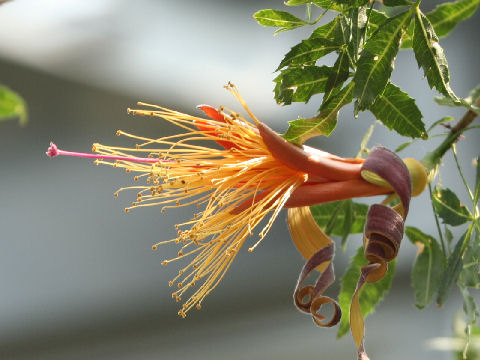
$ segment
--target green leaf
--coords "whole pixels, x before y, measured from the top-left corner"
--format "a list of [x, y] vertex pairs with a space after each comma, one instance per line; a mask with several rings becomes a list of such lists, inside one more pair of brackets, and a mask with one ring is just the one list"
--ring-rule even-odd
[[435, 97], [435, 101], [440, 105], [444, 106], [457, 107], [463, 107], [480, 114], [480, 107], [475, 103], [480, 95], [480, 84], [474, 89], [472, 90], [467, 98], [460, 99], [456, 101], [448, 97]]
[[345, 251], [349, 234], [352, 232], [352, 228], [355, 220], [354, 203], [351, 199], [349, 199], [344, 201], [344, 214], [343, 231], [341, 244], [343, 252], [344, 251]]
[[276, 30], [275, 34], [282, 31], [292, 30], [293, 29], [309, 24], [309, 23], [296, 17], [288, 12], [270, 9], [264, 9], [255, 13], [253, 16], [257, 21], [260, 25], [264, 26], [273, 27], [279, 27], [280, 29]]
[[411, 22], [403, 36], [401, 42], [401, 49], [405, 49], [412, 48], [413, 44], [413, 38], [414, 34], [415, 22]]
[[475, 207], [478, 203], [478, 202], [480, 195], [480, 157], [479, 155], [476, 159], [476, 176], [474, 192], [474, 196], [473, 203]]
[[438, 290], [443, 274], [443, 254], [436, 239], [428, 235], [413, 227], [407, 227], [405, 232], [410, 241], [421, 249], [414, 263], [411, 276], [412, 286], [415, 292], [416, 306], [421, 309], [429, 305]]
[[309, 4], [313, 4], [319, 7], [326, 9], [338, 11], [341, 11], [341, 7], [337, 5], [333, 4], [334, 3], [330, 0], [290, 0], [286, 2], [285, 1], [285, 5], [290, 6], [296, 6]]
[[293, 102], [303, 102], [307, 103], [313, 95], [325, 92], [325, 88], [327, 81], [332, 73], [332, 69], [326, 66], [319, 67], [315, 66], [306, 66], [302, 68], [288, 68], [282, 71], [274, 80], [276, 84], [274, 91], [277, 103], [287, 105], [291, 104]]
[[383, 12], [372, 9], [373, 10], [368, 10], [368, 17], [369, 15], [367, 34], [368, 37], [372, 36], [375, 31], [383, 24], [387, 21], [389, 17]]
[[[339, 296], [339, 302], [342, 312], [342, 316], [337, 336], [339, 338], [346, 334], [349, 330], [350, 306], [351, 301], [356, 288], [357, 282], [360, 275], [361, 267], [367, 265], [368, 261], [364, 258], [363, 247], [359, 247], [355, 256], [351, 258], [350, 263], [341, 280], [341, 288]], [[385, 294], [389, 291], [395, 271], [396, 263], [395, 259], [388, 264], [388, 270], [385, 276], [379, 282], [365, 284], [360, 295], [360, 305], [362, 310], [362, 314], [364, 318], [375, 310], [376, 305], [382, 300]]]
[[[440, 38], [444, 37], [450, 33], [449, 32], [453, 30], [460, 21], [464, 20], [473, 15], [473, 14], [479, 6], [480, 0], [463, 0], [455, 2], [448, 2], [440, 5], [432, 11], [426, 14], [426, 16], [430, 22], [436, 34]], [[413, 22], [404, 36], [401, 47], [404, 49], [411, 48], [413, 44], [414, 29]]]
[[463, 259], [463, 266], [459, 282], [465, 286], [477, 288], [480, 288], [480, 239], [479, 234], [480, 233], [476, 232], [475, 241], [468, 244]]
[[[331, 223], [333, 215], [335, 215], [335, 220], [331, 229], [330, 234], [336, 236], [344, 236], [347, 228], [349, 228], [349, 234], [362, 233], [365, 225], [366, 217], [368, 210], [368, 205], [354, 202], [349, 200], [335, 202], [317, 205], [311, 207], [311, 211], [314, 218], [320, 227], [324, 229], [327, 225]], [[351, 211], [351, 215], [347, 212]]]
[[449, 249], [451, 245], [454, 238], [453, 234], [449, 228], [448, 228], [446, 224], [444, 227], [444, 231], [445, 237], [447, 241], [447, 242]]
[[415, 16], [415, 24], [413, 40], [413, 50], [419, 67], [423, 68], [426, 77], [430, 88], [436, 88], [438, 92], [458, 102], [458, 99], [451, 89], [449, 83], [449, 75], [448, 64], [442, 49], [438, 42], [438, 38], [430, 22], [420, 10], [416, 7]]
[[477, 306], [473, 298], [466, 287], [460, 286], [460, 288], [463, 298], [463, 309], [465, 314], [466, 320], [466, 324], [468, 325], [472, 325], [476, 323], [476, 319], [478, 315], [479, 315]]
[[447, 261], [447, 266], [442, 277], [440, 285], [436, 302], [438, 306], [442, 306], [445, 302], [449, 294], [451, 286], [456, 282], [459, 276], [463, 266], [463, 262], [462, 258], [464, 250], [464, 243], [467, 242], [468, 243], [470, 239], [470, 233], [468, 229], [462, 236], [455, 246], [454, 250], [449, 257]]
[[351, 39], [348, 43], [348, 52], [353, 62], [356, 63], [358, 59], [359, 50], [363, 45], [364, 34], [366, 30], [365, 28], [367, 23], [367, 12], [366, 7], [361, 7], [359, 8], [354, 8], [350, 10], [349, 14], [351, 30]]
[[348, 55], [346, 51], [341, 51], [327, 80], [324, 92], [325, 92], [325, 97], [328, 98], [332, 90], [340, 86], [348, 79], [349, 75], [349, 60]]
[[403, 143], [396, 148], [395, 151], [395, 152], [399, 152], [403, 150], [409, 146], [413, 143], [413, 139], [408, 141], [404, 143]]
[[300, 118], [289, 122], [289, 127], [287, 132], [282, 136], [287, 140], [295, 144], [300, 144], [314, 136], [323, 135], [328, 136], [336, 126], [338, 112], [340, 108], [352, 101], [353, 82], [350, 82], [347, 86], [331, 95], [327, 102], [322, 104], [320, 108], [320, 113], [315, 117], [307, 119]]
[[334, 42], [325, 38], [312, 38], [305, 40], [291, 48], [291, 49], [285, 56], [278, 67], [277, 71], [287, 66], [297, 66], [306, 64], [309, 65], [313, 65], [318, 59], [339, 48]]
[[463, 224], [471, 220], [471, 216], [467, 208], [460, 203], [460, 201], [454, 192], [447, 188], [445, 189], [441, 189], [436, 187], [433, 191], [433, 205], [437, 213], [444, 223], [449, 225], [456, 226]]
[[339, 4], [343, 4], [349, 7], [350, 8], [358, 8], [358, 7], [366, 5], [369, 1], [370, 0], [335, 0], [335, 2]]
[[465, 20], [473, 15], [477, 9], [480, 3], [480, 0], [460, 0], [460, 1], [444, 3], [439, 5], [432, 11], [427, 14], [426, 15], [435, 30], [438, 37], [443, 37], [449, 34], [461, 21]]
[[25, 102], [22, 97], [15, 92], [6, 87], [7, 86], [0, 85], [0, 121], [6, 120], [14, 118], [18, 118], [20, 126], [24, 126], [27, 122], [28, 116], [27, 107]]
[[395, 6], [399, 6], [410, 5], [412, 4], [412, 2], [408, 0], [383, 0], [383, 5], [391, 7]]
[[321, 38], [328, 39], [328, 40], [335, 41], [335, 30], [339, 21], [341, 17], [342, 16], [338, 16], [333, 19], [333, 20], [326, 24], [318, 27], [313, 31], [311, 37], [310, 35], [309, 39]]
[[351, 28], [349, 20], [344, 16], [340, 16], [338, 21], [334, 30], [334, 36], [333, 40], [336, 44], [340, 45], [344, 45], [348, 44], [351, 40]]
[[384, 90], [390, 78], [394, 65], [394, 61], [399, 49], [400, 41], [402, 33], [409, 23], [411, 19], [411, 11], [406, 11], [398, 15], [389, 19], [383, 24], [378, 29], [366, 43], [364, 48], [357, 63], [357, 69], [353, 80], [355, 84], [354, 92], [353, 96], [357, 98], [356, 111], [366, 110]]
[[431, 125], [429, 127], [427, 130], [427, 132], [429, 132], [434, 129], [434, 128], [440, 124], [454, 121], [454, 118], [452, 117], [446, 116], [448, 117], [444, 117], [436, 121]]
[[369, 109], [375, 116], [379, 120], [390, 129], [395, 131], [401, 135], [415, 138], [420, 137], [424, 139], [428, 138], [422, 119], [422, 115], [415, 103], [415, 101], [399, 88], [391, 83], [388, 83], [383, 94], [380, 95], [370, 107]]

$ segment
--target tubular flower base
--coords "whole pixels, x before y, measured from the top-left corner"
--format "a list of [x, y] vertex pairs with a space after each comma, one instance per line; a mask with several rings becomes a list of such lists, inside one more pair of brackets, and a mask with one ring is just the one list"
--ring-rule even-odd
[[[321, 271], [321, 279], [315, 288], [309, 287], [296, 297], [296, 304], [304, 311], [311, 312], [319, 325], [330, 326], [338, 321], [340, 312], [329, 322], [323, 322], [321, 316], [313, 314], [324, 302], [335, 303], [320, 296], [333, 280], [333, 243], [315, 223], [309, 210], [310, 205], [358, 197], [391, 194], [397, 190], [387, 182], [377, 182], [362, 178], [364, 159], [346, 159], [307, 146], [299, 147], [286, 141], [253, 115], [233, 85], [229, 83], [226, 87], [239, 101], [249, 115], [250, 120], [231, 110], [203, 105], [198, 106], [209, 118], [202, 118], [185, 114], [158, 106], [139, 103], [145, 109], [128, 109], [131, 114], [159, 117], [183, 129], [183, 133], [159, 138], [137, 136], [121, 131], [116, 132], [135, 141], [135, 147], [118, 147], [93, 144], [93, 155], [60, 150], [52, 143], [46, 154], [51, 157], [61, 155], [94, 158], [96, 163], [125, 169], [127, 173], [134, 172], [137, 185], [119, 189], [114, 196], [125, 190], [136, 190], [136, 200], [125, 211], [140, 207], [161, 206], [163, 212], [170, 208], [193, 206], [199, 209], [190, 219], [177, 225], [177, 237], [154, 244], [153, 249], [168, 243], [179, 244], [178, 256], [163, 261], [164, 265], [187, 257], [191, 259], [168, 284], [177, 288], [171, 296], [179, 302], [189, 291], [189, 295], [178, 312], [183, 318], [192, 307], [200, 309], [204, 299], [222, 280], [240, 249], [259, 224], [264, 221], [257, 241], [247, 248], [252, 252], [265, 236], [282, 208], [289, 208], [289, 227], [299, 250], [306, 258], [313, 257], [299, 280], [300, 286], [307, 274], [315, 269]], [[302, 301], [307, 294], [314, 300], [315, 305]]]

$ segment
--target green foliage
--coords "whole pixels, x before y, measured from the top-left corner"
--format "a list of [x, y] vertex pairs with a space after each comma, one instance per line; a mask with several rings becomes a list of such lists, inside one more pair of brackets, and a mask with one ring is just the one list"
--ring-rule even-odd
[[480, 114], [480, 109], [479, 104], [474, 102], [480, 97], [480, 84], [474, 89], [472, 90], [467, 98], [461, 99], [457, 101], [453, 100], [449, 97], [436, 97], [435, 100], [439, 105], [454, 107], [464, 107], [479, 114]]
[[310, 24], [306, 21], [302, 20], [291, 14], [287, 12], [270, 9], [265, 9], [259, 11], [254, 14], [254, 17], [260, 25], [264, 26], [273, 27], [279, 27], [279, 29], [275, 31], [275, 34], [284, 31], [292, 30], [305, 25]]
[[463, 259], [463, 266], [462, 271], [460, 275], [460, 282], [465, 286], [476, 288], [480, 288], [480, 240], [477, 231], [475, 240], [467, 245]]
[[362, 233], [365, 225], [366, 217], [368, 210], [368, 206], [365, 204], [357, 203], [349, 199], [335, 202], [317, 205], [311, 207], [311, 211], [314, 218], [319, 225], [329, 235], [339, 236], [342, 237], [342, 248], [346, 247], [346, 241], [349, 234]]
[[442, 306], [445, 302], [449, 294], [449, 292], [452, 286], [457, 280], [462, 270], [463, 266], [463, 259], [462, 259], [465, 248], [465, 244], [468, 244], [470, 237], [470, 232], [467, 230], [462, 236], [455, 246], [454, 250], [449, 257], [447, 262], [447, 266], [443, 274], [439, 289], [438, 294], [436, 301], [438, 306]]
[[352, 101], [353, 83], [351, 82], [347, 86], [331, 95], [327, 102], [323, 103], [320, 108], [320, 113], [315, 117], [307, 119], [302, 119], [302, 118], [289, 122], [290, 125], [286, 133], [283, 135], [286, 140], [296, 144], [301, 144], [309, 138], [320, 135], [328, 135], [333, 131], [336, 126], [338, 112], [340, 108]]
[[[339, 338], [346, 334], [349, 330], [350, 306], [351, 300], [355, 291], [360, 274], [361, 268], [369, 263], [364, 257], [363, 247], [359, 247], [355, 256], [351, 258], [350, 263], [341, 280], [341, 288], [339, 296], [339, 304], [342, 310], [342, 316], [337, 336]], [[388, 265], [388, 270], [384, 278], [374, 283], [369, 283], [365, 284], [360, 295], [360, 304], [363, 316], [364, 317], [373, 312], [378, 303], [382, 300], [385, 294], [389, 291], [395, 271], [396, 265], [396, 260], [392, 260]]]
[[384, 0], [383, 3], [386, 6], [390, 6], [390, 7], [394, 6], [398, 6], [411, 5], [412, 3], [411, 1], [407, 0]]
[[302, 68], [288, 68], [282, 71], [275, 79], [276, 85], [274, 90], [276, 99], [279, 104], [289, 105], [293, 102], [303, 102], [307, 103], [313, 95], [325, 92], [326, 84], [332, 73], [332, 68], [325, 66], [306, 66]]
[[409, 10], [385, 21], [366, 43], [357, 64], [357, 70], [353, 79], [355, 84], [354, 95], [358, 100], [356, 107], [357, 110], [366, 110], [384, 90], [390, 78], [394, 65], [394, 61], [398, 52], [403, 31], [407, 28], [411, 18], [411, 11]]
[[448, 64], [442, 48], [438, 42], [439, 40], [428, 18], [416, 7], [415, 16], [415, 24], [413, 40], [413, 48], [417, 62], [419, 67], [423, 68], [428, 83], [431, 88], [436, 88], [438, 92], [456, 101], [458, 100], [449, 85], [449, 75]]
[[461, 205], [460, 201], [453, 191], [449, 189], [443, 189], [436, 187], [433, 192], [433, 203], [435, 210], [444, 223], [453, 226], [457, 226], [465, 223], [472, 219], [468, 210], [465, 206]]
[[[438, 37], [445, 37], [462, 21], [468, 19], [478, 8], [480, 1], [478, 0], [462, 0], [455, 2], [446, 2], [438, 6], [432, 11], [426, 14], [426, 16], [430, 22]], [[413, 22], [404, 36], [401, 47], [405, 49], [412, 47], [414, 25]]]
[[279, 65], [277, 71], [285, 67], [308, 65], [312, 65], [320, 58], [339, 48], [334, 42], [326, 38], [313, 38], [305, 40], [291, 48]]
[[420, 111], [416, 105], [414, 99], [410, 98], [407, 93], [403, 92], [400, 88], [390, 83], [388, 83], [382, 95], [381, 94], [370, 108], [370, 110], [375, 116], [379, 120], [390, 129], [395, 129], [400, 135], [409, 136], [413, 138], [420, 137], [426, 140], [427, 136], [424, 125], [421, 119], [423, 117]]
[[476, 162], [476, 176], [474, 192], [473, 200], [473, 204], [475, 207], [478, 203], [478, 202], [480, 195], [480, 157], [479, 155], [476, 159], [475, 164]]
[[443, 256], [439, 244], [436, 239], [424, 233], [418, 229], [413, 227], [407, 227], [405, 231], [406, 235], [413, 244], [419, 246], [420, 251], [414, 263], [411, 275], [412, 286], [415, 292], [416, 306], [421, 309], [429, 305], [439, 288], [443, 273]]
[[427, 17], [431, 23], [438, 37], [443, 37], [447, 35], [462, 21], [467, 19], [472, 16], [480, 5], [480, 0], [461, 0], [454, 2], [448, 2], [438, 5], [434, 10], [427, 14]]
[[20, 126], [24, 126], [26, 124], [28, 117], [27, 107], [25, 102], [22, 97], [13, 91], [6, 87], [0, 84], [0, 121], [16, 118], [18, 118]]

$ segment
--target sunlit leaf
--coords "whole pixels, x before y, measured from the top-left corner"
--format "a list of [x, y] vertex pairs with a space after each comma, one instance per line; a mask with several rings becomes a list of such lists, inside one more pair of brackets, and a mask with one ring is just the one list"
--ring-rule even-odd
[[480, 108], [477, 103], [475, 107], [475, 102], [480, 95], [480, 85], [473, 89], [467, 98], [459, 99], [456, 101], [448, 97], [435, 97], [435, 101], [439, 104], [444, 106], [457, 107], [463, 107], [480, 114]]
[[429, 305], [438, 290], [443, 274], [443, 254], [436, 239], [428, 235], [413, 227], [407, 227], [405, 230], [406, 235], [413, 244], [419, 246], [420, 251], [414, 263], [411, 274], [412, 286], [415, 292], [416, 306], [421, 309]]
[[391, 7], [395, 6], [399, 6], [410, 5], [412, 4], [412, 2], [408, 0], [383, 0], [383, 5]]
[[[357, 282], [360, 275], [361, 268], [369, 263], [364, 257], [363, 246], [357, 250], [356, 255], [350, 259], [350, 263], [341, 280], [341, 288], [339, 296], [339, 304], [342, 310], [342, 316], [337, 336], [339, 338], [346, 334], [349, 330], [350, 308], [350, 304], [357, 285]], [[368, 283], [364, 285], [360, 297], [360, 305], [362, 310], [362, 314], [364, 318], [369, 314], [373, 312], [378, 303], [382, 300], [385, 294], [389, 291], [395, 271], [396, 263], [396, 259], [388, 263], [388, 270], [384, 278], [374, 283]]]
[[467, 208], [460, 203], [460, 201], [453, 191], [447, 188], [445, 189], [435, 188], [433, 192], [433, 203], [435, 210], [444, 223], [453, 226], [457, 226], [463, 224], [471, 219], [470, 213]]
[[379, 120], [390, 129], [395, 131], [401, 135], [415, 138], [420, 137], [426, 139], [427, 135], [422, 118], [423, 117], [414, 100], [406, 93], [392, 83], [388, 83], [383, 94], [380, 95], [370, 107], [369, 109], [375, 116]]
[[0, 84], [0, 121], [12, 119], [17, 118], [21, 126], [25, 125], [27, 121], [27, 107], [25, 102], [20, 95], [6, 87]]
[[355, 109], [359, 111], [364, 110], [370, 106], [380, 94], [382, 94], [390, 78], [394, 65], [394, 61], [398, 52], [401, 37], [404, 30], [408, 25], [411, 19], [411, 11], [409, 10], [389, 19], [383, 24], [378, 29], [366, 43], [357, 63], [357, 69], [353, 80], [355, 84], [354, 95], [358, 100]]
[[457, 101], [458, 99], [451, 89], [449, 83], [449, 75], [448, 64], [442, 48], [438, 42], [438, 38], [430, 22], [420, 10], [416, 7], [415, 16], [415, 25], [413, 41], [413, 50], [419, 67], [423, 68], [428, 83], [431, 88], [436, 88], [438, 92]]
[[436, 301], [438, 306], [442, 306], [445, 302], [450, 292], [451, 287], [457, 280], [459, 276], [463, 266], [463, 262], [462, 258], [464, 249], [464, 243], [470, 241], [470, 232], [467, 230], [462, 236], [455, 246], [454, 251], [450, 255], [447, 261], [447, 266], [442, 277]]
[[343, 4], [353, 8], [359, 7], [365, 5], [370, 1], [368, 0], [334, 0], [335, 2], [339, 4]]
[[325, 66], [320, 67], [314, 66], [306, 66], [301, 68], [288, 68], [284, 70], [275, 78], [276, 86], [274, 90], [277, 103], [287, 105], [291, 104], [293, 102], [303, 102], [307, 103], [313, 95], [325, 92], [325, 87], [328, 80], [332, 73], [332, 68]]
[[313, 136], [324, 135], [328, 136], [336, 126], [338, 112], [340, 108], [352, 101], [353, 84], [351, 81], [347, 86], [331, 95], [327, 102], [322, 104], [320, 108], [320, 113], [315, 117], [307, 119], [302, 118], [289, 122], [289, 127], [283, 137], [289, 141], [296, 144], [300, 144]]
[[389, 17], [383, 12], [372, 9], [372, 10], [367, 12], [369, 17], [368, 22], [367, 36], [369, 37], [383, 24], [387, 21]]
[[309, 4], [313, 4], [319, 7], [326, 9], [338, 11], [342, 11], [340, 6], [334, 4], [332, 0], [290, 0], [286, 2], [285, 1], [285, 5], [290, 6], [296, 6]]
[[474, 192], [474, 198], [473, 202], [476, 206], [478, 203], [479, 198], [480, 196], [480, 157], [479, 155], [476, 159], [476, 176]]
[[[456, 26], [460, 22], [472, 16], [478, 7], [480, 2], [479, 0], [462, 0], [455, 2], [448, 2], [438, 5], [435, 9], [428, 13], [426, 15], [437, 35], [440, 38], [444, 37], [450, 33]], [[411, 48], [413, 43], [414, 27], [413, 22], [404, 36], [401, 48]]]
[[289, 13], [288, 12], [270, 9], [264, 9], [255, 13], [253, 16], [257, 21], [260, 25], [264, 26], [273, 27], [280, 27], [275, 33], [282, 31], [292, 30], [294, 29], [308, 24], [308, 22], [304, 21]]
[[285, 56], [278, 67], [277, 71], [287, 66], [297, 66], [305, 64], [312, 65], [320, 58], [339, 48], [334, 42], [325, 38], [311, 38], [306, 40], [305, 40], [291, 48], [291, 49]]
[[448, 2], [438, 5], [435, 9], [428, 13], [426, 15], [435, 30], [438, 37], [443, 37], [449, 34], [461, 21], [465, 20], [473, 15], [477, 9], [480, 3], [480, 0], [462, 0], [454, 2]]
[[342, 16], [338, 16], [333, 19], [333, 20], [326, 24], [318, 27], [313, 31], [311, 37], [310, 35], [309, 39], [320, 38], [328, 39], [332, 41], [335, 41], [335, 30], [338, 22], [341, 17]]
[[349, 75], [349, 60], [348, 55], [346, 51], [341, 51], [337, 59], [327, 80], [325, 88], [325, 96], [328, 98], [332, 90], [340, 86], [348, 79]]
[[365, 27], [367, 22], [367, 12], [366, 7], [361, 7], [359, 8], [352, 8], [349, 13], [350, 24], [351, 28], [350, 34], [351, 40], [347, 43], [348, 45], [347, 49], [351, 59], [355, 64], [358, 58], [359, 50], [363, 47], [364, 32], [366, 31]]

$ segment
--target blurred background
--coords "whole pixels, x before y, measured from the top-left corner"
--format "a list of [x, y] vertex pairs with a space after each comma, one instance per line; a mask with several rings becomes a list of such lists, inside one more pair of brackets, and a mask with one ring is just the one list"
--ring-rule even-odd
[[[15, 121], [0, 122], [0, 359], [290, 359], [298, 357], [325, 359], [355, 359], [354, 341], [348, 335], [337, 342], [335, 329], [319, 329], [293, 306], [292, 293], [303, 262], [290, 241], [283, 212], [270, 233], [254, 253], [241, 252], [219, 287], [209, 296], [201, 311], [193, 310], [185, 320], [177, 316], [178, 305], [171, 299], [168, 281], [177, 271], [175, 263], [163, 268], [160, 262], [177, 251], [167, 246], [154, 253], [150, 245], [175, 236], [174, 224], [189, 215], [181, 212], [161, 214], [159, 208], [139, 209], [125, 215], [123, 209], [135, 195], [126, 193], [114, 200], [115, 189], [131, 184], [132, 176], [116, 169], [95, 167], [91, 161], [71, 158], [48, 159], [44, 154], [51, 139], [61, 148], [76, 151], [89, 151], [93, 142], [123, 145], [124, 139], [114, 136], [117, 129], [156, 138], [176, 131], [158, 119], [128, 116], [125, 109], [140, 100], [198, 115], [197, 104], [223, 105], [241, 110], [233, 98], [222, 86], [230, 80], [237, 85], [255, 115], [281, 133], [290, 119], [314, 115], [322, 99], [316, 96], [307, 104], [279, 107], [272, 97], [274, 70], [288, 49], [308, 35], [308, 29], [282, 33], [274, 37], [272, 29], [258, 26], [251, 15], [262, 7], [289, 10], [303, 17], [304, 9], [286, 8], [281, 1], [229, 1], [15, 0], [0, 6], [0, 82], [25, 97], [30, 117], [24, 128]], [[462, 308], [459, 296], [452, 295], [444, 308], [415, 309], [409, 272], [417, 250], [404, 239], [392, 290], [375, 314], [367, 319], [366, 347], [372, 359], [420, 358], [425, 359], [451, 359], [451, 353], [434, 351], [427, 345], [430, 338], [451, 335], [453, 315]], [[462, 97], [478, 84], [480, 49], [478, 45], [478, 13], [441, 42], [450, 64], [452, 89]], [[437, 106], [411, 51], [400, 52], [392, 79], [415, 98], [428, 124], [446, 116], [460, 117], [464, 111]], [[367, 112], [354, 120], [351, 106], [341, 110], [338, 128], [330, 138], [317, 139], [311, 144], [346, 157], [357, 154], [360, 138], [374, 119]], [[420, 227], [424, 232], [436, 235], [429, 199], [426, 195], [414, 200], [407, 224]], [[479, 134], [473, 131], [459, 144], [467, 177], [474, 177], [470, 159], [478, 154]], [[393, 148], [406, 140], [377, 125], [370, 145], [385, 144]], [[338, 252], [335, 264], [338, 278], [342, 275], [350, 256], [360, 244], [360, 237], [351, 237], [347, 253]], [[446, 157], [441, 180], [446, 186], [455, 187], [459, 182], [450, 157]], [[421, 158], [436, 142], [419, 142], [401, 154]], [[435, 2], [424, 2], [422, 9], [431, 10]], [[335, 295], [339, 286], [333, 286], [329, 294]]]

